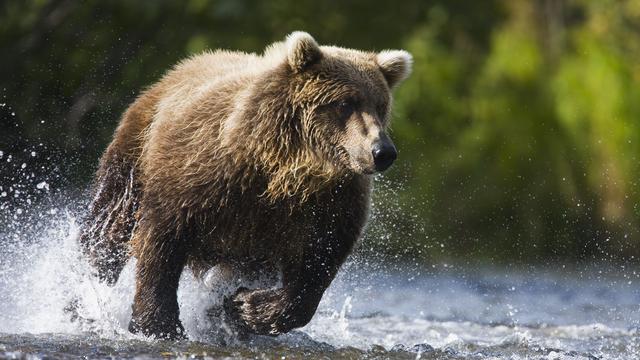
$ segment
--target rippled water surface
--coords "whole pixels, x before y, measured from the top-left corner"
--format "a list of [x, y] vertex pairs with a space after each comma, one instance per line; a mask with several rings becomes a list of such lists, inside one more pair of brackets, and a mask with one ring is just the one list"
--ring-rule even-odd
[[[196, 281], [188, 271], [183, 275], [179, 291], [181, 317], [191, 340], [182, 342], [155, 341], [131, 335], [126, 331], [133, 294], [133, 263], [129, 263], [116, 287], [108, 288], [92, 280], [76, 246], [77, 229], [72, 216], [59, 209], [36, 212], [30, 220], [18, 220], [3, 231], [0, 255], [0, 358], [43, 357], [105, 357], [128, 358], [190, 357], [275, 358], [421, 358], [480, 359], [503, 358], [526, 359], [632, 359], [640, 357], [640, 289], [636, 272], [629, 268], [591, 265], [583, 268], [544, 267], [468, 268], [439, 264], [425, 268], [417, 265], [373, 262], [357, 255], [343, 269], [326, 294], [313, 321], [300, 330], [275, 338], [257, 336], [240, 341], [228, 332], [223, 322], [204, 314], [229, 291], [211, 271], [205, 283]], [[81, 321], [73, 321], [64, 308], [73, 300], [78, 301]]]

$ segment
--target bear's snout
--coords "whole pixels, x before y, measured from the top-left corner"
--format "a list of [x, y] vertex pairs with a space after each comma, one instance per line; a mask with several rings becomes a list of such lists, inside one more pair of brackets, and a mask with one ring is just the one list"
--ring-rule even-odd
[[379, 140], [374, 143], [372, 147], [372, 154], [374, 161], [376, 171], [380, 172], [384, 171], [390, 167], [397, 157], [397, 151], [392, 141], [386, 136], [384, 136]]

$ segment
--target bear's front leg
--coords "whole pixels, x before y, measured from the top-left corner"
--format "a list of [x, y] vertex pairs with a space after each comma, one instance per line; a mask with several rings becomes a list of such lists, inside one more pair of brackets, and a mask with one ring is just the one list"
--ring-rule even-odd
[[258, 289], [254, 290], [240, 289], [226, 304], [227, 311], [239, 322], [241, 327], [253, 333], [274, 336], [305, 325], [311, 320], [324, 293], [349, 253], [355, 241], [355, 236], [345, 236], [339, 239], [335, 238], [329, 238], [317, 241], [306, 247], [302, 258], [285, 265], [283, 269], [283, 287], [279, 289]]
[[177, 292], [180, 276], [186, 261], [186, 246], [180, 243], [175, 236], [156, 234], [153, 230], [144, 235], [144, 229], [140, 229], [143, 233], [144, 238], [136, 245], [137, 260], [136, 277], [136, 291], [134, 300], [132, 318], [128, 329], [133, 333], [141, 333], [146, 336], [152, 336], [159, 339], [169, 339], [173, 340], [185, 338], [184, 329], [179, 319], [179, 311], [177, 299]]

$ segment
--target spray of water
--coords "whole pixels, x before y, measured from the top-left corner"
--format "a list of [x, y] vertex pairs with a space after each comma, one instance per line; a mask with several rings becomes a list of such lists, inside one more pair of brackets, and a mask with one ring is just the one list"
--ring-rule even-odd
[[[133, 298], [135, 262], [131, 261], [125, 268], [116, 286], [109, 287], [97, 281], [91, 274], [90, 269], [78, 246], [78, 228], [76, 219], [70, 212], [66, 212], [52, 223], [49, 229], [29, 241], [14, 241], [6, 245], [2, 253], [3, 262], [0, 271], [0, 332], [13, 333], [77, 333], [91, 331], [107, 337], [120, 336], [130, 336], [126, 328], [131, 315], [131, 305]], [[189, 272], [185, 272], [181, 283], [179, 295], [182, 304], [187, 310], [183, 311], [185, 326], [196, 338], [208, 324], [205, 317], [190, 315], [196, 313], [204, 314], [204, 308], [213, 304], [215, 298], [203, 283], [194, 280]]]

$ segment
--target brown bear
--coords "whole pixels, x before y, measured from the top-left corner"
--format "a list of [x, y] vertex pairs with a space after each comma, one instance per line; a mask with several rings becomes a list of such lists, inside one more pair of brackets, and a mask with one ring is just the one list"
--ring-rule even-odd
[[309, 323], [323, 294], [362, 233], [368, 214], [372, 173], [387, 169], [396, 158], [396, 149], [386, 132], [389, 122], [392, 89], [410, 74], [412, 59], [406, 51], [390, 50], [374, 53], [317, 44], [309, 34], [295, 31], [283, 41], [270, 45], [262, 55], [219, 50], [194, 56], [179, 63], [155, 84], [143, 92], [125, 112], [112, 141], [102, 157], [96, 176], [93, 200], [79, 240], [100, 280], [113, 284], [130, 256], [137, 258], [136, 287], [130, 331], [160, 338], [177, 338], [185, 335], [179, 317], [176, 291], [183, 268], [188, 265], [196, 274], [217, 265], [244, 271], [280, 272], [282, 287], [239, 290], [229, 299], [227, 308], [243, 328], [253, 333], [275, 335]]

